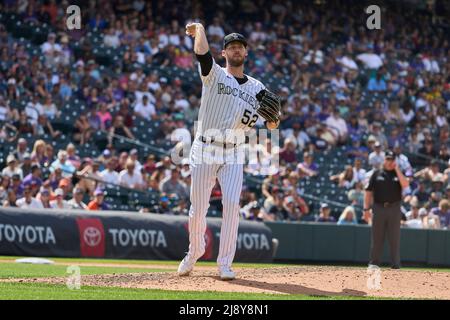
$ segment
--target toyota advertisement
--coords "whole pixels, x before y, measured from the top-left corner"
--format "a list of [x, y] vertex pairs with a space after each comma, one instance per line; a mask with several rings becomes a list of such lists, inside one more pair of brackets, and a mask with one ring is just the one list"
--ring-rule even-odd
[[[133, 259], [156, 259], [175, 260], [183, 258], [188, 248], [188, 218], [184, 216], [177, 216], [111, 211], [96, 212], [72, 210], [68, 211], [56, 210], [41, 210], [5, 208], [0, 208], [0, 255], [66, 257], [120, 258]], [[247, 262], [272, 262], [272, 235], [270, 229], [262, 223], [243, 221], [240, 223], [237, 244], [236, 261]], [[218, 254], [221, 219], [209, 218], [205, 235], [206, 245], [206, 251], [203, 260], [215, 260]]]

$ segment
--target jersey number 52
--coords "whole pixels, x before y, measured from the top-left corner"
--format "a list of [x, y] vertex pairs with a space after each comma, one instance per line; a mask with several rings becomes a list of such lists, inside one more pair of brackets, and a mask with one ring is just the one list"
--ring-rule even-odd
[[252, 113], [250, 110], [246, 109], [244, 112], [244, 115], [241, 121], [244, 125], [248, 125], [248, 127], [252, 128], [255, 124], [258, 119], [258, 115], [257, 114], [253, 114], [253, 116], [251, 120]]

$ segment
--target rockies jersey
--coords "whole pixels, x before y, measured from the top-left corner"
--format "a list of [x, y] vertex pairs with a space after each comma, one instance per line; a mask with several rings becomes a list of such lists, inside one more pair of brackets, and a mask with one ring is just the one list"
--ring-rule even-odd
[[249, 76], [247, 81], [240, 85], [233, 75], [227, 72], [226, 68], [221, 67], [213, 61], [212, 68], [207, 76], [202, 75], [200, 64], [199, 65], [199, 71], [203, 85], [201, 102], [198, 120], [199, 122], [196, 136], [204, 135], [208, 129], [219, 129], [225, 139], [227, 129], [241, 129], [246, 131], [252, 128], [257, 122], [259, 117], [255, 110], [259, 107], [256, 98], [256, 94], [260, 91], [265, 88], [261, 82]]

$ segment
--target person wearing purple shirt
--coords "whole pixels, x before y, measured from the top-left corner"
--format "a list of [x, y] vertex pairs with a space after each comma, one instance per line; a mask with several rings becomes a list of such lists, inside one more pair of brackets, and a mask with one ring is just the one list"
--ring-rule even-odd
[[311, 153], [307, 152], [305, 152], [303, 156], [304, 160], [302, 163], [298, 164], [297, 168], [299, 172], [299, 173], [302, 177], [306, 175], [310, 177], [315, 176], [318, 174], [318, 165], [313, 162], [313, 157]]
[[440, 223], [441, 228], [449, 228], [450, 226], [450, 205], [448, 199], [444, 199], [439, 202], [439, 203], [438, 207], [433, 208], [430, 210], [430, 214], [439, 217]]
[[92, 128], [96, 131], [100, 129], [101, 127], [101, 120], [97, 113], [97, 111], [95, 107], [93, 107], [88, 114], [88, 121]]
[[22, 184], [22, 188], [27, 187], [25, 186], [30, 186], [34, 183], [39, 187], [41, 187], [42, 183], [42, 179], [40, 178], [41, 174], [41, 171], [39, 166], [37, 165], [33, 165], [31, 168], [31, 173], [29, 174], [23, 179]]

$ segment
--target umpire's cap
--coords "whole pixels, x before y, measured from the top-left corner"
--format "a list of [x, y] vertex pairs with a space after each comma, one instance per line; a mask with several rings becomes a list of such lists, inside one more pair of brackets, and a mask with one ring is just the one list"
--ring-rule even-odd
[[246, 48], [247, 46], [247, 41], [243, 35], [238, 33], [232, 33], [227, 35], [224, 37], [223, 46], [224, 50], [228, 44], [234, 41], [236, 41], [241, 42]]

